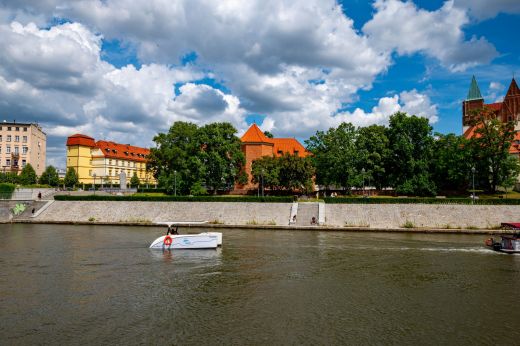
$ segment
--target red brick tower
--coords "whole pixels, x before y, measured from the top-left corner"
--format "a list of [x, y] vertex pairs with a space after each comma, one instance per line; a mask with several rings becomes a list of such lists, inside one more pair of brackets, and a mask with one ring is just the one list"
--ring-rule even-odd
[[484, 100], [479, 89], [475, 76], [473, 76], [472, 79], [466, 100], [464, 100], [462, 105], [463, 125], [463, 133], [471, 126], [472, 116], [472, 111], [474, 110], [483, 108], [484, 104]]

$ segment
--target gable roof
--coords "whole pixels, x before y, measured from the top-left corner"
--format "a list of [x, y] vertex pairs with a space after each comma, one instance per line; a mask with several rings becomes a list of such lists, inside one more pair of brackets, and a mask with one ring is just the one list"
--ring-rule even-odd
[[304, 157], [308, 156], [308, 152], [305, 148], [300, 142], [293, 138], [273, 138], [269, 140], [274, 144], [273, 153], [276, 156], [280, 156], [286, 153], [293, 155], [297, 153], [299, 156]]
[[506, 94], [505, 98], [516, 96], [519, 96], [520, 94], [520, 90], [514, 78], [513, 78]]
[[270, 140], [261, 130], [254, 122], [242, 137], [241, 136], [241, 141], [247, 143], [272, 143], [268, 140]]
[[149, 149], [133, 146], [126, 144], [121, 144], [110, 141], [103, 141], [101, 140], [96, 142], [96, 147], [102, 151], [104, 157], [109, 158], [120, 159], [132, 161], [143, 162], [147, 162], [146, 157], [149, 155], [150, 151]]
[[468, 93], [466, 100], [466, 101], [477, 100], [483, 99], [483, 98], [479, 89], [475, 76], [473, 75]]
[[75, 134], [73, 135], [68, 137], [67, 140], [66, 145], [69, 146], [73, 146], [78, 145], [90, 147], [95, 147], [95, 142], [94, 138], [81, 134]]

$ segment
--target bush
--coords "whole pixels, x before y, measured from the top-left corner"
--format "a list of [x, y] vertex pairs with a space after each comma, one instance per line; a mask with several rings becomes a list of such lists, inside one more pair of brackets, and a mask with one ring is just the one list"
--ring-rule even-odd
[[246, 197], [240, 196], [234, 197], [212, 196], [192, 196], [194, 197], [186, 196], [137, 196], [91, 195], [83, 196], [61, 195], [57, 195], [53, 199], [64, 201], [142, 201], [165, 202], [173, 202], [177, 201], [192, 202], [256, 202], [279, 203], [288, 203], [292, 202], [292, 197]]
[[10, 183], [0, 183], [0, 199], [11, 199], [13, 193], [15, 189], [15, 185]]
[[153, 188], [139, 187], [137, 191], [139, 193], [167, 193], [166, 189], [162, 188]]
[[[471, 199], [467, 198], [415, 198], [347, 198], [338, 197], [332, 198], [328, 197], [324, 198], [325, 202], [331, 204], [472, 204]], [[520, 205], [520, 199], [476, 199], [474, 202], [475, 205]]]

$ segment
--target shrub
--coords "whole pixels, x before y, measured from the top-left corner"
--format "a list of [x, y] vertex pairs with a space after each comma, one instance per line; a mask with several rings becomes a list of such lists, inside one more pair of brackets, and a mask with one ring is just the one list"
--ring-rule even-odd
[[[415, 197], [409, 198], [362, 198], [336, 197], [334, 198], [324, 198], [325, 202], [331, 204], [473, 204], [470, 198], [419, 198]], [[476, 205], [520, 205], [520, 199], [479, 199], [474, 201]]]
[[10, 183], [0, 183], [0, 199], [11, 199], [13, 193], [15, 189], [15, 185]]
[[69, 195], [57, 195], [54, 200], [69, 201], [143, 201], [166, 202], [184, 201], [187, 202], [256, 202], [279, 203], [288, 203], [292, 202], [292, 197], [252, 197], [238, 196], [234, 197], [220, 196], [142, 196], [144, 195], [137, 196], [133, 195], [133, 196], [97, 195], [77, 196]]

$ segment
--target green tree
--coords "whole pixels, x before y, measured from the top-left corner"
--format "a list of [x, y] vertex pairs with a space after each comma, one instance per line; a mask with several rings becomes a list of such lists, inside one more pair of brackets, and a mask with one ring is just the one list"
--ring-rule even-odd
[[385, 127], [378, 125], [373, 125], [366, 127], [361, 127], [357, 129], [358, 134], [355, 143], [357, 155], [357, 172], [359, 172], [363, 169], [365, 170], [365, 174], [364, 178], [366, 182], [375, 185], [379, 190], [387, 186], [387, 176], [385, 167], [385, 163], [388, 162], [391, 152], [389, 148], [389, 140], [387, 136]]
[[432, 178], [436, 186], [439, 190], [447, 192], [458, 191], [464, 191], [469, 187], [471, 176], [471, 161], [470, 152], [468, 148], [468, 141], [462, 136], [458, 136], [454, 134], [449, 134], [445, 135], [436, 133], [433, 145], [433, 153], [431, 166]]
[[18, 179], [20, 184], [25, 185], [29, 185], [38, 183], [37, 182], [37, 176], [35, 171], [31, 164], [26, 164], [26, 165], [22, 170], [20, 174]]
[[132, 177], [130, 181], [130, 185], [133, 187], [138, 187], [140, 184], [140, 179], [138, 177], [136, 172], [134, 172]]
[[281, 187], [290, 190], [299, 190], [307, 193], [311, 192], [313, 185], [312, 179], [315, 173], [314, 167], [310, 158], [305, 158], [294, 155], [286, 154], [278, 158], [279, 162], [279, 182]]
[[494, 117], [492, 110], [486, 108], [475, 111], [475, 116], [476, 122], [473, 124], [475, 127], [474, 135], [469, 139], [469, 144], [477, 174], [477, 179], [486, 191], [491, 192], [496, 192], [499, 186], [510, 183], [511, 176], [517, 177], [520, 169], [518, 160], [511, 160], [509, 151], [515, 132], [513, 122], [504, 123]]
[[75, 170], [73, 167], [69, 167], [66, 173], [64, 180], [64, 185], [67, 187], [73, 187], [78, 184], [79, 180]]
[[57, 170], [51, 165], [49, 165], [42, 174], [39, 179], [39, 183], [42, 184], [46, 184], [55, 187], [59, 185], [59, 176]]
[[430, 164], [433, 154], [433, 143], [432, 128], [429, 124], [428, 119], [415, 116], [408, 116], [406, 113], [398, 112], [390, 117], [389, 127], [387, 131], [391, 153], [385, 166], [388, 173], [389, 182], [399, 194], [410, 194], [422, 196], [434, 195], [436, 192], [436, 188], [430, 173]]
[[153, 138], [157, 148], [152, 148], [148, 157], [148, 169], [152, 171], [160, 186], [166, 189], [168, 193], [173, 193], [176, 187], [177, 193], [186, 195], [190, 193], [192, 187], [196, 184], [200, 185], [203, 179], [204, 171], [204, 167], [200, 157], [201, 148], [197, 138], [198, 128], [196, 124], [185, 122], [175, 122], [170, 128], [168, 133], [160, 133]]
[[243, 166], [245, 163], [245, 158], [241, 148], [241, 141], [236, 135], [236, 129], [229, 123], [211, 123], [200, 128], [198, 132], [198, 142], [200, 149], [200, 158], [204, 167], [204, 179], [206, 186], [211, 188], [215, 195], [219, 189], [232, 189], [236, 182], [243, 179]]
[[315, 135], [310, 137], [310, 139], [305, 141], [308, 150], [312, 152], [311, 159], [315, 168], [316, 176], [316, 183], [323, 185], [327, 188], [332, 185], [339, 187], [345, 187], [349, 192], [351, 187], [359, 185], [361, 181], [361, 176], [358, 167], [358, 154], [356, 150], [356, 142], [357, 132], [354, 126], [349, 123], [342, 123], [336, 128], [330, 128], [327, 132], [317, 131]]
[[264, 131], [264, 135], [268, 138], [274, 138], [273, 134], [272, 133], [268, 131]]
[[280, 184], [279, 178], [280, 166], [280, 161], [278, 158], [271, 156], [264, 156], [252, 162], [252, 168], [251, 172], [252, 176], [251, 183], [259, 184], [263, 183], [264, 188], [267, 188], [271, 190], [277, 190], [282, 188]]

